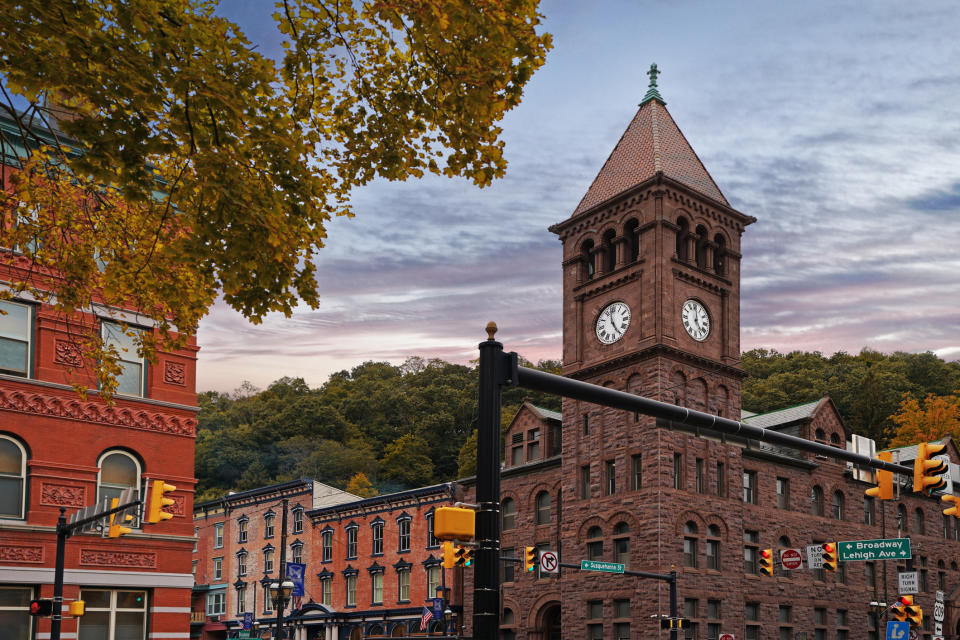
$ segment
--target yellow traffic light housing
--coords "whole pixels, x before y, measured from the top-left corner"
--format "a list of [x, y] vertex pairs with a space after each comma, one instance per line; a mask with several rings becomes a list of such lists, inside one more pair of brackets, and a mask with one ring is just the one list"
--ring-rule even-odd
[[[126, 523], [133, 520], [133, 516], [122, 511], [116, 513], [110, 514], [109, 518], [108, 537], [112, 538], [116, 538], [122, 535], [130, 533], [133, 529], [120, 525], [121, 522]], [[112, 498], [110, 504], [111, 509], [119, 507], [119, 498]]]
[[942, 490], [946, 485], [946, 481], [939, 475], [947, 472], [947, 465], [941, 460], [931, 459], [936, 455], [940, 454], [946, 449], [946, 445], [929, 443], [919, 443], [917, 452], [917, 456], [914, 462], [914, 474], [913, 491], [929, 496], [935, 491]]
[[823, 568], [828, 571], [833, 572], [837, 572], [837, 543], [833, 542], [823, 543], [823, 550], [822, 554], [823, 564]]
[[960, 497], [952, 495], [941, 495], [941, 500], [952, 505], [942, 511], [946, 515], [960, 518]]
[[455, 507], [438, 507], [434, 513], [434, 537], [441, 540], [458, 540], [469, 541], [475, 538], [475, 511], [471, 509]]
[[456, 548], [455, 555], [456, 559], [455, 564], [457, 566], [468, 567], [472, 566], [472, 555], [473, 551], [471, 547], [457, 545]]
[[[875, 472], [877, 486], [866, 490], [866, 495], [882, 500], [889, 500], [893, 499], [893, 472], [877, 469]], [[887, 462], [892, 462], [892, 452], [886, 451], [882, 451], [877, 453], [877, 459]]]
[[172, 518], [174, 514], [164, 511], [165, 507], [171, 506], [176, 502], [171, 498], [164, 495], [175, 490], [177, 486], [166, 484], [163, 480], [153, 479], [146, 515], [143, 522], [154, 524]]
[[893, 614], [897, 621], [907, 621], [906, 605], [912, 602], [912, 596], [901, 596], [892, 608]]
[[532, 546], [528, 546], [524, 548], [524, 568], [525, 572], [532, 572], [537, 568], [538, 562], [538, 556], [536, 547]]
[[442, 563], [444, 568], [451, 569], [455, 567], [457, 562], [456, 547], [450, 542], [443, 542], [442, 549], [443, 561]]
[[915, 627], [919, 628], [922, 624], [923, 613], [921, 608], [915, 605], [913, 596], [901, 596], [900, 600], [903, 605], [904, 617], [909, 622], [911, 627]]
[[760, 555], [760, 573], [767, 576], [772, 576], [774, 573], [774, 567], [773, 552], [770, 548], [761, 550]]
[[68, 603], [68, 615], [75, 617], [80, 617], [84, 615], [85, 611], [85, 602], [82, 600], [76, 600]]

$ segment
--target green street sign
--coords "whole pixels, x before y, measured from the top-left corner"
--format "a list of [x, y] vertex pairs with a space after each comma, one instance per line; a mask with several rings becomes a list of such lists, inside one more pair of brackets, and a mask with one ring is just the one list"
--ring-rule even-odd
[[894, 539], [882, 539], [838, 542], [838, 561], [862, 561], [908, 559], [912, 557], [910, 542], [910, 538], [898, 538]]
[[612, 573], [624, 573], [625, 565], [621, 563], [601, 562], [597, 561], [581, 560], [581, 570], [598, 571]]

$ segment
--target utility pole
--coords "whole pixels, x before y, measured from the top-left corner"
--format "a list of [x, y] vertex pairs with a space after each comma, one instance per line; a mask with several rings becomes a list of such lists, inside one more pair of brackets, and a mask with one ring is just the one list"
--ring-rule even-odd
[[285, 579], [286, 569], [285, 565], [286, 557], [287, 521], [287, 516], [288, 498], [283, 498], [281, 502], [282, 506], [281, 535], [281, 544], [279, 566], [279, 579], [277, 584], [278, 588], [276, 592], [277, 601], [276, 638], [280, 640], [281, 636], [283, 613], [286, 603], [286, 599], [283, 593], [283, 586]]

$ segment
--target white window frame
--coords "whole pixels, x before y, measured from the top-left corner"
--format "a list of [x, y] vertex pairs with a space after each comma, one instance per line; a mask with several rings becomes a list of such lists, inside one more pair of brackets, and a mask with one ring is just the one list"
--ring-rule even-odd
[[[101, 338], [105, 347], [112, 345], [116, 347], [118, 359], [118, 364], [124, 372], [128, 365], [135, 365], [139, 368], [137, 392], [133, 393], [122, 391], [117, 387], [116, 394], [137, 397], [146, 397], [147, 365], [145, 359], [135, 351], [131, 354], [130, 347], [136, 349], [136, 344], [139, 339], [127, 335], [128, 330], [140, 334], [148, 329], [132, 325], [127, 325], [125, 330], [122, 323], [107, 319], [101, 318]], [[115, 340], [115, 336], [110, 334], [117, 330], [124, 339], [133, 340], [133, 345], [124, 346]]]
[[406, 517], [398, 520], [398, 552], [405, 552], [410, 551], [411, 518]]
[[218, 549], [223, 547], [224, 543], [224, 523], [215, 523], [214, 526], [214, 543], [213, 548]]
[[372, 599], [372, 604], [383, 604], [383, 571], [376, 571], [371, 574], [371, 583], [372, 591], [371, 595]]
[[237, 604], [236, 611], [237, 615], [241, 615], [246, 613], [246, 600], [247, 584], [242, 585], [237, 587], [236, 591], [237, 593]]
[[264, 516], [264, 538], [273, 538], [275, 535], [275, 519], [276, 519], [274, 514], [269, 514]]
[[[147, 623], [149, 610], [148, 605], [148, 591], [140, 589], [119, 589], [93, 588], [85, 589], [81, 588], [80, 599], [87, 601], [86, 610], [88, 614], [94, 612], [108, 612], [109, 620], [109, 625], [107, 639], [113, 640], [115, 636], [117, 613], [142, 613], [143, 624], [140, 636], [146, 638]], [[118, 593], [143, 593], [143, 608], [121, 608], [117, 606]], [[84, 591], [106, 591], [110, 593], [110, 603], [108, 607], [98, 607], [90, 606], [90, 597], [84, 597]], [[78, 618], [79, 636], [83, 635], [82, 631], [85, 618]]]
[[242, 577], [247, 575], [247, 565], [248, 553], [244, 551], [237, 554], [237, 573], [238, 577]]
[[263, 549], [263, 558], [264, 572], [269, 573], [273, 571], [274, 565], [274, 549]]
[[427, 598], [432, 598], [436, 597], [436, 590], [440, 585], [441, 574], [439, 565], [433, 565], [426, 567], [427, 579]]
[[213, 579], [216, 581], [221, 581], [223, 578], [223, 557], [222, 556], [218, 557], [213, 557]]
[[303, 532], [303, 509], [299, 508], [293, 510], [293, 529], [292, 533], [297, 534]]
[[346, 576], [345, 584], [346, 606], [351, 606], [355, 607], [357, 603], [357, 588], [358, 576], [355, 574]]
[[25, 496], [27, 481], [27, 455], [25, 446], [18, 440], [12, 437], [0, 434], [0, 439], [11, 442], [19, 449], [20, 455], [20, 471], [19, 476], [5, 473], [0, 473], [0, 477], [10, 479], [19, 478], [19, 495], [18, 500], [19, 508], [17, 514], [0, 514], [0, 519], [25, 519], [26, 500]]
[[332, 605], [332, 586], [333, 578], [329, 576], [321, 579], [321, 604], [328, 606]]
[[[136, 478], [135, 483], [132, 487], [134, 490], [134, 499], [139, 499], [141, 492], [141, 485], [143, 481], [142, 468], [139, 460], [129, 452], [121, 449], [110, 449], [101, 454], [97, 460], [97, 504], [102, 504], [104, 497], [102, 489], [105, 486], [101, 479], [103, 462], [109, 457], [113, 455], [121, 455], [126, 457], [133, 461], [136, 471]], [[140, 528], [139, 520], [135, 520], [126, 526], [133, 528]], [[125, 489], [127, 486], [120, 487], [119, 485], [105, 485], [110, 488], [114, 489], [118, 488]]]
[[304, 545], [301, 541], [300, 543], [295, 543], [291, 545], [291, 563], [301, 564], [303, 561], [303, 551]]
[[402, 568], [398, 570], [398, 600], [402, 602], [410, 602], [410, 584], [411, 568]]
[[26, 308], [26, 329], [24, 337], [12, 333], [8, 334], [0, 333], [0, 340], [4, 340], [26, 344], [26, 360], [23, 371], [16, 369], [9, 369], [4, 367], [0, 367], [0, 372], [9, 375], [13, 375], [28, 378], [32, 378], [33, 360], [34, 336], [34, 317], [33, 313], [34, 307], [31, 305], [11, 300], [2, 300], [0, 303], [0, 308], [8, 305]]
[[225, 615], [226, 611], [226, 591], [225, 590], [220, 590], [212, 591], [207, 594], [206, 611], [208, 616], [219, 615]]
[[245, 516], [237, 520], [238, 528], [238, 543], [244, 543], [248, 542], [248, 520]]

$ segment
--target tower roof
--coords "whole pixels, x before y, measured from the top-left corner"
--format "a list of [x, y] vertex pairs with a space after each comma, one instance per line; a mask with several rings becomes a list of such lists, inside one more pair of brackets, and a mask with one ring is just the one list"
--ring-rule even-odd
[[648, 73], [651, 78], [650, 86], [636, 114], [577, 207], [573, 215], [583, 212], [651, 178], [659, 172], [724, 205], [729, 204], [666, 109], [666, 104], [657, 89], [656, 77], [659, 72], [654, 63]]

